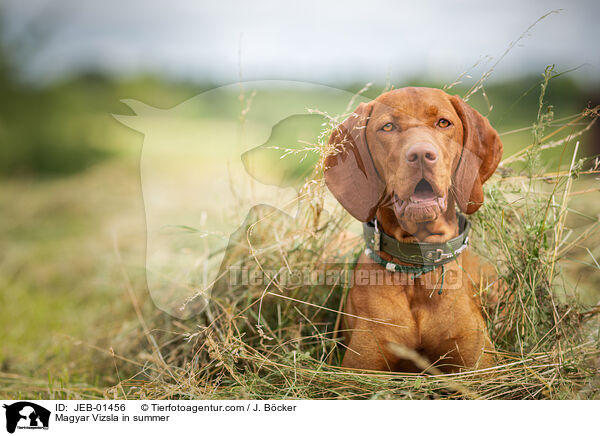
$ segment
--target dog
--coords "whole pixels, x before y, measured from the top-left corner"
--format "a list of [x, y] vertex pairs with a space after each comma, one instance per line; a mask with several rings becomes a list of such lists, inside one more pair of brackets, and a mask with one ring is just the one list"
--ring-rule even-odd
[[[355, 280], [346, 298], [343, 323], [347, 348], [342, 363], [344, 367], [380, 371], [421, 372], [433, 364], [438, 371], [450, 372], [494, 366], [494, 348], [487, 331], [480, 304], [479, 291], [481, 275], [486, 269], [485, 264], [467, 250], [468, 221], [456, 209], [467, 215], [475, 213], [484, 201], [482, 186], [496, 170], [502, 155], [503, 147], [498, 134], [491, 126], [487, 119], [457, 96], [451, 96], [439, 89], [408, 87], [386, 92], [370, 103], [361, 103], [349, 117], [333, 130], [329, 142], [332, 151], [324, 159], [325, 182], [336, 199], [355, 218], [364, 223], [368, 249], [358, 259], [354, 273]], [[419, 252], [424, 255], [418, 259], [401, 255], [406, 248], [411, 253]], [[384, 279], [380, 283], [358, 278], [378, 275]], [[449, 287], [447, 278], [451, 276], [453, 284]]]

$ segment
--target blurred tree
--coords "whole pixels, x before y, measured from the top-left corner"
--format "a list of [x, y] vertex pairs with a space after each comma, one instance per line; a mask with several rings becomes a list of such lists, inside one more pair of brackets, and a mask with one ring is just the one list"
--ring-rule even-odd
[[7, 24], [0, 8], [0, 176], [27, 176], [58, 175], [72, 173], [86, 168], [110, 155], [107, 149], [98, 146], [98, 139], [91, 137], [91, 131], [99, 131], [88, 124], [96, 123], [90, 111], [90, 96], [86, 87], [77, 87], [52, 85], [44, 87], [37, 86], [22, 79], [25, 65], [33, 59], [48, 39], [56, 25], [56, 19], [49, 11], [49, 5], [34, 16], [21, 31], [7, 32]]

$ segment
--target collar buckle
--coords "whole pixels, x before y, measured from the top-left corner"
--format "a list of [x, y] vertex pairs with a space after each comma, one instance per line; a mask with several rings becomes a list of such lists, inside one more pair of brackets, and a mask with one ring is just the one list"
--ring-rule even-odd
[[451, 257], [453, 257], [453, 253], [445, 253], [443, 249], [437, 248], [439, 249], [429, 251], [425, 254], [425, 258], [429, 261], [434, 262], [432, 263], [437, 263]]
[[435, 250], [431, 250], [425, 253], [425, 258], [429, 261], [434, 263], [438, 263], [443, 261], [447, 259], [456, 257], [459, 255], [467, 248], [469, 240], [468, 236], [466, 236], [464, 241], [462, 245], [458, 249], [453, 252], [447, 253], [443, 249], [439, 248]]

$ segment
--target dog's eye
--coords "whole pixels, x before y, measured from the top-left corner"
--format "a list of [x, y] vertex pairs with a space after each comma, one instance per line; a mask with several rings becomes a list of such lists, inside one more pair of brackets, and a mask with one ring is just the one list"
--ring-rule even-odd
[[386, 132], [392, 131], [394, 128], [393, 124], [392, 123], [388, 123], [383, 126], [382, 126], [381, 130], [385, 131]]
[[439, 121], [438, 119], [437, 126], [438, 126], [442, 128], [446, 128], [450, 126], [452, 124], [449, 120], [442, 118]]

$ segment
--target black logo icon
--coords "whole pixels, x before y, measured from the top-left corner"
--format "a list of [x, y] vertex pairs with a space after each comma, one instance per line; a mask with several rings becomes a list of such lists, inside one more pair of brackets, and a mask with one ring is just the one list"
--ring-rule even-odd
[[48, 429], [51, 412], [43, 407], [31, 402], [22, 401], [7, 405], [2, 405], [6, 410], [6, 428], [9, 433], [13, 433], [17, 427], [20, 429]]

